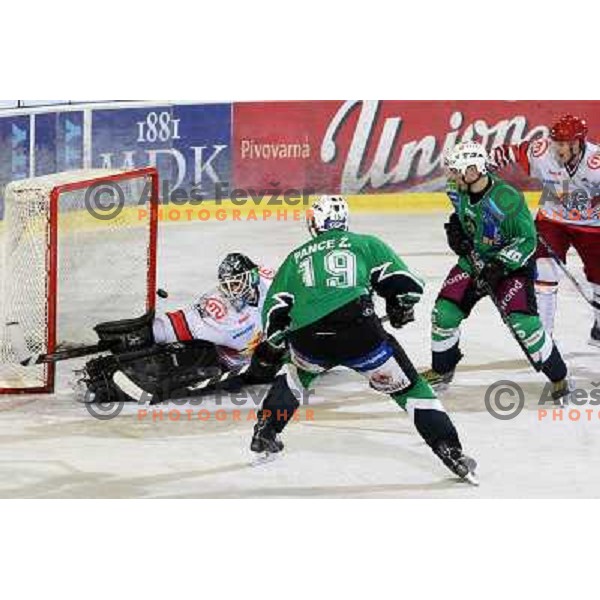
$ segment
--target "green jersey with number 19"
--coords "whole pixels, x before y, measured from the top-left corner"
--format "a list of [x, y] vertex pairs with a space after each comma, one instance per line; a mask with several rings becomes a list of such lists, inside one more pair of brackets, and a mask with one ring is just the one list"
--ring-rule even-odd
[[412, 283], [409, 293], [415, 302], [423, 291], [423, 282], [409, 270], [407, 266], [389, 246], [374, 236], [343, 231], [334, 229], [310, 240], [292, 252], [281, 265], [269, 290], [263, 309], [263, 322], [265, 331], [269, 331], [269, 314], [283, 304], [290, 306], [289, 316], [291, 321], [289, 329], [296, 330], [315, 322], [361, 296], [370, 294], [387, 278], [402, 275]]

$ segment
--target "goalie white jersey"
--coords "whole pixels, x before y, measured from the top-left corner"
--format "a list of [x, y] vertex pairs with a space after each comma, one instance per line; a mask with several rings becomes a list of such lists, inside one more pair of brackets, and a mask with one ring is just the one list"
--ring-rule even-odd
[[212, 342], [216, 345], [219, 356], [231, 369], [248, 363], [255, 348], [263, 338], [263, 331], [261, 315], [265, 297], [274, 276], [274, 271], [261, 266], [259, 273], [258, 301], [256, 305], [246, 304], [239, 312], [220, 290], [216, 288], [202, 295], [195, 304], [189, 307], [159, 316], [155, 319], [153, 327], [155, 342], [161, 344], [181, 341], [204, 340]]

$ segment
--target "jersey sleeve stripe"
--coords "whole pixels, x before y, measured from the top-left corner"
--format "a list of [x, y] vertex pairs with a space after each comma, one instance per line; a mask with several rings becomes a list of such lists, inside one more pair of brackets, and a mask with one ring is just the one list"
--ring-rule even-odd
[[193, 340], [193, 336], [186, 318], [183, 311], [179, 310], [179, 311], [167, 313], [167, 316], [170, 321], [178, 341], [189, 341]]

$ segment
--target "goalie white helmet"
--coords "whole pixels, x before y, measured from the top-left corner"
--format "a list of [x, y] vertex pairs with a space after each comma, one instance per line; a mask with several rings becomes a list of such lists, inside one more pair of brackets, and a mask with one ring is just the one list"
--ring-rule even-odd
[[488, 155], [483, 144], [472, 141], [458, 143], [451, 152], [447, 156], [445, 161], [448, 168], [457, 170], [464, 175], [470, 166], [475, 166], [479, 173], [483, 175], [487, 173]]
[[312, 213], [308, 216], [307, 221], [308, 228], [310, 233], [313, 238], [320, 234], [330, 230], [335, 229], [344, 231], [348, 231], [349, 209], [346, 200], [341, 196], [323, 195], [317, 201], [313, 203], [311, 209]]

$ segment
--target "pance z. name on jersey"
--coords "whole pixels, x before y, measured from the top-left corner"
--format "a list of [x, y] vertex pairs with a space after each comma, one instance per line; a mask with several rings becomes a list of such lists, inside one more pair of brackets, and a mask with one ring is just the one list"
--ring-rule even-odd
[[346, 249], [350, 248], [353, 246], [345, 235], [338, 239], [330, 239], [312, 243], [305, 246], [300, 250], [296, 251], [294, 254], [294, 259], [296, 263], [305, 258], [319, 251], [331, 250], [339, 248]]

